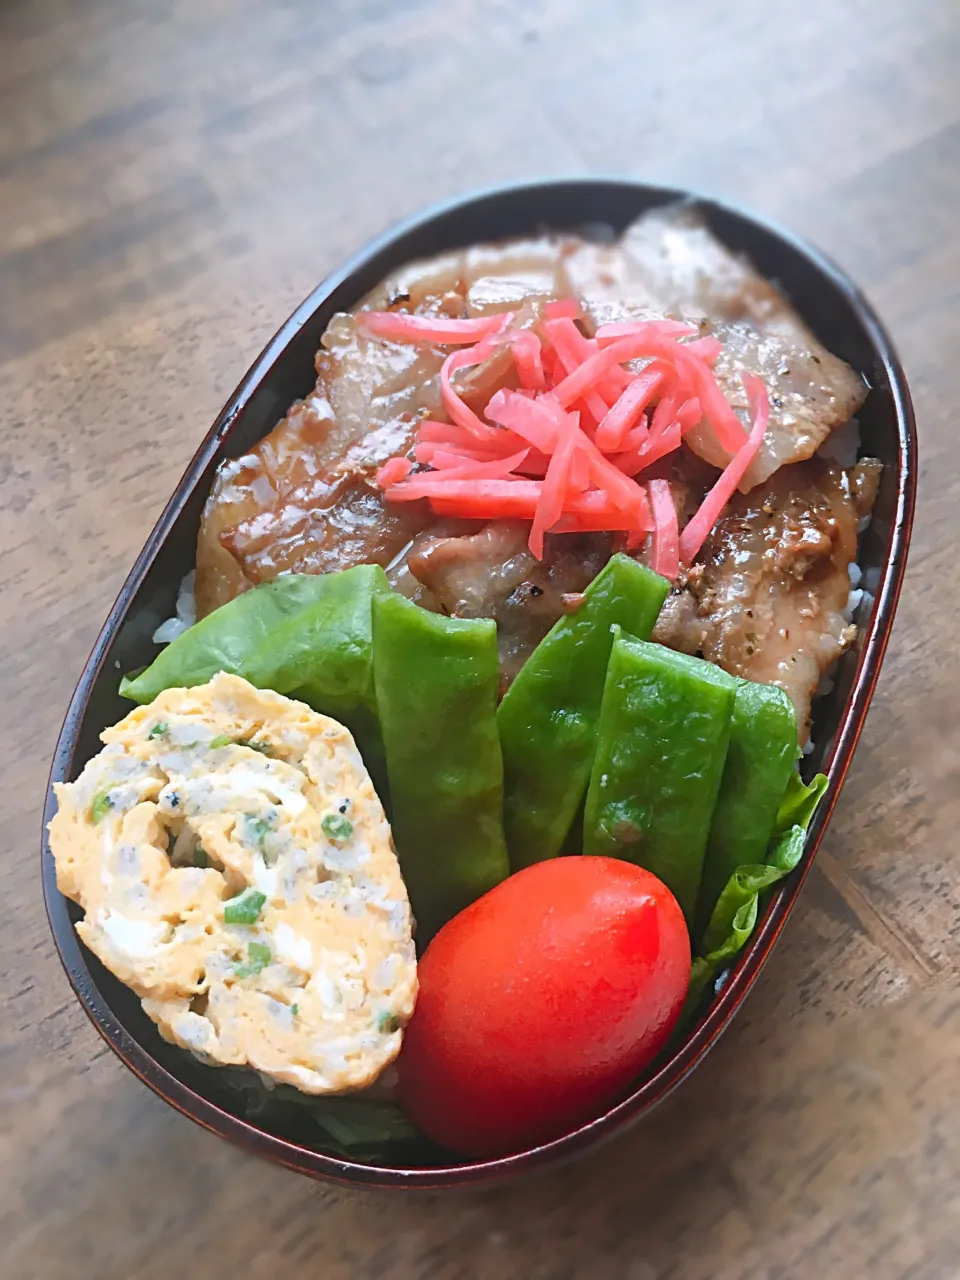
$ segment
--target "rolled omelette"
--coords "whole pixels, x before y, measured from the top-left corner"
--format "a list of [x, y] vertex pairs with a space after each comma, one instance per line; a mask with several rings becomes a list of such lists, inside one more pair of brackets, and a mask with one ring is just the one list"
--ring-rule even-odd
[[417, 982], [411, 911], [384, 812], [350, 734], [341, 724], [289, 698], [253, 686], [236, 676], [221, 673], [202, 686], [169, 689], [100, 735], [105, 745], [74, 782], [55, 786], [59, 807], [48, 829], [60, 890], [85, 910], [77, 933], [107, 968], [136, 993], [164, 1037], [212, 1064], [244, 1065], [313, 1095], [366, 1088], [396, 1057], [416, 1000]]

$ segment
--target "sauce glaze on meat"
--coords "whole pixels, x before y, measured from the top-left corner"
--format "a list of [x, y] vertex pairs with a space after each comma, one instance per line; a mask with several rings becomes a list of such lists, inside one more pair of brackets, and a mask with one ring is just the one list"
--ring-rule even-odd
[[[692, 208], [674, 206], [650, 211], [615, 241], [599, 243], [564, 234], [472, 247], [403, 268], [381, 283], [360, 306], [457, 317], [516, 311], [518, 324], [534, 323], [547, 300], [574, 296], [581, 301], [588, 333], [609, 320], [665, 315], [690, 320], [725, 344], [715, 371], [724, 393], [745, 421], [748, 413], [739, 374], [746, 369], [763, 377], [770, 394], [770, 424], [760, 453], [697, 560], [665, 604], [655, 639], [688, 652], [698, 652], [734, 674], [781, 684], [794, 700], [805, 740], [812, 697], [823, 672], [851, 641], [852, 629], [844, 616], [859, 521], [869, 510], [878, 463], [850, 473], [813, 456], [831, 432], [857, 412], [868, 390], [859, 375], [823, 347], [776, 288], [715, 238]], [[606, 535], [548, 537], [544, 561], [537, 562], [526, 547], [527, 527], [514, 521], [453, 522], [435, 517], [421, 504], [386, 504], [373, 479], [390, 456], [410, 453], [423, 416], [443, 417], [437, 380], [445, 349], [373, 339], [342, 313], [331, 321], [317, 356], [317, 385], [249, 455], [222, 464], [204, 511], [198, 545], [196, 591], [199, 617], [252, 586], [286, 572], [328, 572], [367, 562], [384, 565], [395, 587], [428, 608], [464, 617], [491, 616], [497, 620], [504, 688], [554, 621], [575, 602], [618, 544]], [[727, 459], [709, 431], [696, 428], [661, 471], [670, 481], [682, 529]], [[458, 383], [464, 398], [483, 402], [512, 376], [510, 361], [495, 357]]]
[[736, 495], [712, 532], [696, 562], [666, 601], [652, 638], [675, 649], [705, 657], [733, 675], [784, 688], [796, 706], [801, 741], [808, 739], [811, 700], [823, 674], [854, 638], [856, 629], [845, 614], [851, 587], [849, 566], [855, 560], [859, 523], [872, 505], [880, 464], [866, 459], [847, 471], [819, 457], [784, 468], [746, 495]]

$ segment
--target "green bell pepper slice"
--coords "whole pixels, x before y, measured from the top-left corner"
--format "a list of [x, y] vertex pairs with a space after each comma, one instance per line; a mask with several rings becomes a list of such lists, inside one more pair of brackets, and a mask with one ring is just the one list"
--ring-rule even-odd
[[499, 673], [495, 621], [454, 619], [428, 612], [397, 594], [375, 597], [372, 612], [376, 690], [393, 809], [392, 826], [398, 856], [418, 927], [418, 943], [422, 946], [445, 922], [510, 874], [502, 824], [503, 770], [496, 720]]
[[560, 618], [528, 658], [500, 704], [497, 716], [504, 761], [505, 783], [504, 821], [512, 868], [516, 869], [559, 855], [583, 800], [593, 759], [606, 671], [613, 638], [613, 623], [642, 638], [650, 634], [669, 589], [669, 582], [626, 555], [616, 554], [586, 589], [584, 602], [576, 613]]
[[603, 693], [596, 753], [587, 794], [584, 819], [584, 854], [619, 856], [642, 866], [660, 878], [674, 893], [690, 925], [695, 910], [707, 840], [727, 751], [737, 681], [711, 664], [629, 636], [616, 628]]

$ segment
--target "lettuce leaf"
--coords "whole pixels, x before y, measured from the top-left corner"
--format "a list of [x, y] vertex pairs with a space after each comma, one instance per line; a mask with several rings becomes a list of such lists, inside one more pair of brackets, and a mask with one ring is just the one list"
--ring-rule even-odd
[[380, 566], [361, 565], [342, 572], [320, 575], [290, 574], [247, 591], [205, 617], [169, 644], [143, 672], [123, 678], [120, 694], [138, 703], [149, 703], [165, 688], [201, 685], [220, 671], [242, 676], [257, 686], [299, 698], [329, 714], [362, 706], [375, 711], [372, 659], [371, 602], [374, 594], [390, 591]]
[[245, 1118], [298, 1141], [304, 1141], [333, 1156], [361, 1163], [377, 1163], [384, 1160], [417, 1164], [442, 1161], [445, 1155], [419, 1131], [397, 1103], [386, 1097], [364, 1094], [312, 1096], [284, 1084], [269, 1086], [255, 1073], [245, 1068], [203, 1068], [214, 1084], [231, 1095]]
[[[399, 1150], [424, 1143], [422, 1136], [397, 1103], [376, 1099], [363, 1099], [348, 1095], [309, 1099], [291, 1089], [292, 1096], [276, 1100], [302, 1109], [303, 1116], [322, 1133], [320, 1144], [327, 1153], [363, 1163], [374, 1163], [391, 1155], [399, 1159]], [[247, 1105], [247, 1117], [262, 1119], [271, 1108], [270, 1101], [264, 1101], [259, 1107]]]
[[703, 935], [699, 951], [692, 964], [690, 986], [680, 1025], [685, 1025], [696, 1010], [706, 986], [717, 980], [745, 946], [755, 928], [759, 913], [761, 895], [797, 867], [804, 850], [807, 831], [827, 783], [826, 775], [819, 774], [807, 785], [795, 772], [790, 778], [778, 812], [777, 820], [764, 864], [750, 864], [739, 867], [728, 880], [715, 905]]
[[221, 671], [241, 676], [256, 686], [290, 696], [344, 723], [351, 730], [380, 795], [386, 800], [385, 764], [377, 719], [372, 660], [372, 598], [391, 591], [382, 568], [375, 565], [360, 565], [341, 572], [319, 575], [289, 574], [245, 592], [193, 625], [165, 648], [147, 668], [127, 676], [120, 683], [121, 695], [144, 705], [168, 687], [195, 687]]
[[774, 837], [787, 831], [794, 826], [801, 826], [806, 832], [820, 799], [827, 786], [827, 777], [820, 773], [808, 784], [804, 784], [798, 773], [794, 772], [790, 777], [784, 796], [779, 807], [774, 832]]

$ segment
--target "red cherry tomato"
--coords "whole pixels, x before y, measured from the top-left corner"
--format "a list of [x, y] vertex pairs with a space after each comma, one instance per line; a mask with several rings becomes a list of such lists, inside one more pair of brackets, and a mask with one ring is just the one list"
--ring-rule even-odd
[[682, 1007], [689, 983], [691, 955], [686, 923], [674, 896], [657, 877], [627, 862], [602, 857], [563, 857], [536, 864], [508, 878], [447, 923], [432, 940], [419, 966], [420, 994], [398, 1063], [400, 1098], [413, 1119], [434, 1140], [458, 1153], [479, 1158], [511, 1153], [562, 1135], [615, 1100], [663, 1047]]

